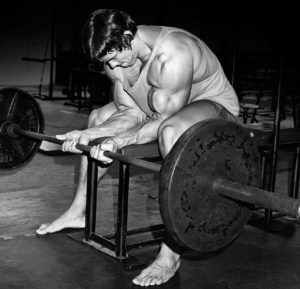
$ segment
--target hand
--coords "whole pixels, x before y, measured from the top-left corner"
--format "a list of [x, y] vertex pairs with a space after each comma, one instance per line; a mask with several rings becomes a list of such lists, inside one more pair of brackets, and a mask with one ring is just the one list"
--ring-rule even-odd
[[116, 141], [111, 138], [110, 139], [106, 139], [100, 144], [96, 146], [93, 146], [90, 152], [90, 156], [93, 158], [98, 160], [105, 164], [109, 164], [112, 163], [113, 159], [109, 158], [104, 156], [103, 152], [106, 151], [116, 152], [118, 148]]
[[60, 140], [63, 140], [64, 142], [62, 145], [62, 151], [66, 152], [77, 153], [75, 154], [80, 154], [83, 152], [82, 151], [77, 149], [76, 146], [77, 143], [88, 145], [88, 144], [91, 139], [89, 135], [84, 131], [74, 130], [76, 131], [72, 131], [65, 134], [60, 135], [56, 135], [56, 138]]

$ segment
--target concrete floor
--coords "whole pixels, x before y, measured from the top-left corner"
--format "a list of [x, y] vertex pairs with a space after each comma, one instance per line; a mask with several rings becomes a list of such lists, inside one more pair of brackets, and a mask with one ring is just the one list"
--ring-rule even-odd
[[[127, 271], [123, 265], [112, 258], [90, 247], [75, 241], [68, 237], [70, 231], [39, 237], [35, 236], [35, 229], [42, 223], [54, 219], [66, 210], [72, 199], [77, 183], [80, 160], [78, 155], [65, 155], [51, 156], [39, 152], [28, 165], [13, 171], [0, 171], [0, 288], [79, 288], [83, 289], [96, 288], [135, 288], [130, 281], [139, 271]], [[188, 289], [199, 288], [215, 289], [252, 288], [281, 288], [299, 288], [300, 276], [300, 225], [279, 217], [272, 224], [271, 230], [266, 231], [261, 223], [249, 223], [237, 240], [224, 250], [207, 256], [201, 256], [195, 259], [185, 258], [179, 271], [173, 279], [161, 288], [184, 288]], [[158, 174], [132, 166], [130, 184], [129, 211], [130, 210], [128, 227], [132, 229], [161, 223], [157, 200]], [[75, 107], [65, 106], [63, 101], [44, 101], [38, 100], [46, 118], [46, 133], [51, 135], [85, 127], [88, 117], [87, 111], [78, 112]], [[117, 164], [113, 164], [108, 173], [99, 186], [97, 228], [98, 233], [110, 233], [116, 222]], [[287, 152], [280, 152], [276, 189], [285, 194], [289, 188], [289, 177], [293, 155]], [[133, 253], [149, 262], [156, 256], [157, 246], [135, 250]]]

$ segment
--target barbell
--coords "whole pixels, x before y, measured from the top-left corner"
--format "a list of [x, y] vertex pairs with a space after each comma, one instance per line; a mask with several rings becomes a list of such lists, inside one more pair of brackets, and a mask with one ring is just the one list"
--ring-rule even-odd
[[[161, 165], [151, 162], [108, 151], [104, 152], [105, 156], [120, 161], [136, 165], [160, 173], [159, 192], [159, 208], [164, 225], [168, 233], [178, 244], [198, 252], [211, 252], [219, 249], [229, 244], [238, 236], [249, 219], [256, 205], [299, 218], [300, 201], [260, 189], [260, 156], [254, 132], [235, 122], [216, 119], [209, 119], [195, 124], [184, 133], [175, 144]], [[46, 141], [59, 144], [64, 142], [53, 137], [43, 134], [44, 128], [44, 117], [39, 105], [29, 93], [16, 88], [5, 88], [0, 91], [0, 169], [12, 169], [21, 167], [30, 161], [38, 149], [42, 141]], [[87, 155], [90, 151], [91, 146], [76, 144], [77, 148]]]

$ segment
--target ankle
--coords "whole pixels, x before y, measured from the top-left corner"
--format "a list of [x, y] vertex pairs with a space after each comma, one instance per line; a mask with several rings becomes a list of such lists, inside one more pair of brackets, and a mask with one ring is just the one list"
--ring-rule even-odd
[[67, 212], [75, 217], [82, 217], [82, 219], [85, 215], [85, 206], [83, 206], [79, 204], [73, 203], [68, 210], [69, 211]]
[[160, 258], [161, 257], [169, 259], [167, 260], [178, 261], [180, 258], [180, 254], [179, 254], [174, 251], [164, 243], [163, 242], [159, 253]]

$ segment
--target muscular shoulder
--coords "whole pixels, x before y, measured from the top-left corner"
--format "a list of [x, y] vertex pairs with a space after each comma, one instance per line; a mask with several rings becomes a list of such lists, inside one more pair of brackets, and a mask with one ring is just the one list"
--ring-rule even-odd
[[183, 40], [182, 42], [174, 35], [170, 35], [162, 44], [158, 50], [156, 55], [151, 63], [148, 76], [148, 80], [150, 84], [156, 87], [165, 87], [169, 88], [176, 87], [191, 81], [192, 76], [193, 78], [194, 63], [194, 59], [193, 54], [191, 50], [191, 46]]

